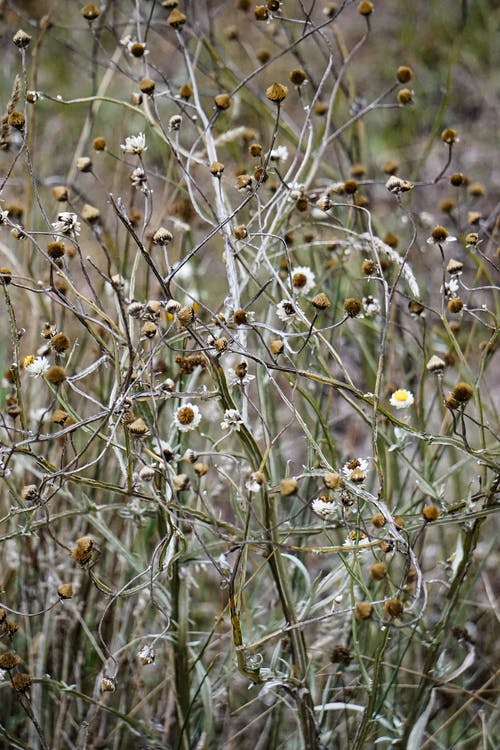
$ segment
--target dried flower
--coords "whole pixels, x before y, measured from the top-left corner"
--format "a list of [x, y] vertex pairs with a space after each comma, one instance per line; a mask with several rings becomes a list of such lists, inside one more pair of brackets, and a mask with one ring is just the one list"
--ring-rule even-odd
[[112, 677], [107, 676], [103, 676], [100, 682], [100, 693], [107, 692], [114, 692], [116, 689], [116, 680]]
[[404, 610], [402, 602], [399, 599], [393, 598], [387, 600], [384, 604], [384, 610], [385, 614], [393, 618], [397, 618], [401, 616]]
[[369, 619], [371, 617], [373, 609], [371, 602], [366, 601], [356, 602], [355, 609], [355, 613], [356, 619], [361, 620]]
[[381, 562], [378, 562], [373, 564], [370, 568], [370, 577], [374, 580], [378, 580], [376, 581], [382, 580], [386, 577], [387, 573], [387, 568], [385, 563]]
[[81, 12], [84, 18], [90, 22], [98, 18], [100, 14], [100, 10], [92, 3], [89, 3], [82, 7]]
[[180, 308], [177, 314], [177, 318], [179, 323], [184, 327], [190, 324], [194, 321], [195, 317], [195, 313], [194, 309], [191, 305], [187, 305]]
[[408, 66], [401, 66], [397, 68], [396, 74], [397, 78], [400, 83], [406, 83], [412, 79], [413, 75], [413, 70]]
[[452, 128], [447, 128], [442, 131], [441, 136], [442, 141], [450, 145], [454, 143], [458, 142], [457, 131]]
[[424, 506], [422, 510], [422, 514], [426, 522], [430, 522], [434, 521], [438, 519], [440, 515], [440, 511], [438, 507], [434, 504], [430, 504]]
[[287, 322], [293, 319], [297, 316], [297, 311], [293, 303], [287, 300], [282, 300], [277, 304], [276, 309], [276, 314], [281, 321]]
[[324, 310], [329, 308], [331, 304], [328, 297], [324, 292], [320, 292], [311, 299], [312, 305], [318, 310]]
[[235, 409], [229, 409], [225, 411], [223, 420], [220, 424], [222, 430], [234, 430], [239, 431], [243, 422], [240, 413]]
[[267, 20], [269, 16], [267, 7], [263, 5], [256, 5], [254, 11], [254, 16], [256, 20], [260, 21]]
[[185, 23], [187, 19], [186, 15], [176, 8], [174, 8], [167, 18], [167, 22], [170, 26], [176, 30], [180, 30]]
[[301, 86], [305, 82], [307, 81], [307, 75], [305, 71], [299, 68], [297, 68], [290, 71], [289, 76], [291, 83], [297, 86]]
[[52, 348], [58, 353], [62, 353], [66, 351], [70, 347], [71, 343], [69, 338], [66, 334], [62, 333], [58, 333], [52, 337], [50, 343]]
[[152, 240], [155, 245], [164, 246], [168, 245], [172, 241], [173, 237], [172, 233], [167, 229], [161, 226], [154, 234]]
[[290, 496], [296, 494], [298, 487], [298, 481], [294, 478], [283, 478], [280, 483], [280, 494], [285, 497]]
[[219, 94], [214, 97], [214, 101], [217, 109], [223, 111], [229, 109], [231, 102], [231, 98], [228, 94], [224, 93], [223, 94]]
[[144, 645], [137, 653], [137, 657], [141, 665], [145, 666], [154, 663], [155, 659], [155, 652], [153, 647], [148, 645]]
[[150, 95], [154, 94], [155, 84], [154, 80], [148, 77], [143, 77], [139, 83], [139, 88], [142, 93]]
[[285, 86], [277, 82], [276, 82], [269, 86], [266, 90], [266, 97], [271, 101], [278, 104], [282, 102], [286, 97], [288, 93], [288, 88]]
[[71, 551], [72, 558], [81, 565], [85, 565], [91, 560], [94, 543], [93, 539], [89, 536], [85, 536], [76, 540], [76, 546]]
[[373, 12], [374, 8], [374, 4], [368, 0], [362, 0], [358, 6], [358, 13], [364, 16], [368, 16]]
[[80, 223], [76, 214], [71, 212], [60, 212], [57, 216], [57, 221], [52, 223], [55, 233], [66, 235], [74, 234], [75, 236], [79, 236], [81, 227]]
[[18, 655], [11, 652], [7, 652], [0, 655], [0, 669], [3, 670], [9, 671], [13, 669], [22, 662], [21, 658]]
[[247, 369], [247, 365], [245, 362], [242, 362], [234, 368], [236, 369], [228, 368], [227, 373], [227, 382], [230, 387], [247, 385], [255, 379], [255, 375], [248, 374]]
[[216, 161], [212, 163], [211, 163], [209, 168], [212, 175], [218, 178], [220, 178], [222, 175], [224, 171], [224, 166], [225, 165], [220, 162]]
[[398, 194], [412, 190], [414, 186], [410, 181], [402, 179], [392, 174], [386, 182], [386, 187], [388, 191], [394, 194]]
[[71, 583], [63, 583], [58, 586], [58, 593], [59, 597], [63, 600], [70, 599], [73, 597], [73, 587]]
[[30, 674], [21, 672], [14, 674], [12, 680], [12, 684], [15, 691], [19, 693], [26, 693], [32, 685], [33, 680]]
[[448, 243], [456, 241], [456, 237], [450, 236], [447, 230], [443, 226], [439, 225], [433, 229], [430, 237], [426, 240], [428, 244], [437, 244]]
[[465, 382], [458, 382], [452, 389], [450, 396], [459, 404], [464, 404], [473, 398], [474, 393], [473, 388], [471, 385]]
[[433, 355], [427, 363], [426, 368], [430, 372], [438, 374], [443, 374], [446, 364], [439, 356]]
[[379, 301], [371, 296], [362, 298], [363, 310], [363, 316], [369, 318], [374, 317], [379, 314], [381, 308]]
[[383, 514], [379, 512], [379, 513], [374, 514], [371, 520], [372, 524], [377, 528], [382, 528], [386, 523], [386, 519]]
[[179, 131], [182, 123], [182, 117], [179, 115], [174, 115], [170, 118], [168, 127], [170, 132], [175, 132]]
[[409, 391], [404, 389], [398, 389], [391, 394], [390, 400], [390, 404], [397, 409], [404, 409], [410, 407], [414, 402], [414, 398], [413, 394]]
[[191, 403], [187, 403], [179, 408], [176, 412], [174, 419], [174, 423], [178, 430], [182, 432], [185, 432], [196, 429], [202, 419], [202, 415], [197, 405]]
[[15, 45], [20, 49], [24, 49], [29, 46], [31, 41], [32, 37], [26, 33], [23, 29], [19, 29], [15, 34], [12, 40]]
[[413, 93], [410, 89], [406, 88], [401, 88], [397, 93], [397, 100], [399, 104], [406, 105], [412, 103], [413, 99]]
[[332, 490], [336, 490], [342, 487], [343, 481], [342, 483], [342, 478], [340, 474], [331, 472], [327, 472], [323, 477], [323, 481], [326, 487]]
[[346, 298], [343, 306], [344, 310], [349, 317], [354, 318], [358, 316], [363, 310], [363, 306], [361, 300], [357, 298]]
[[138, 155], [143, 153], [147, 148], [145, 144], [145, 134], [141, 132], [137, 135], [133, 136], [129, 136], [125, 138], [125, 143], [120, 145], [121, 150], [125, 153]]

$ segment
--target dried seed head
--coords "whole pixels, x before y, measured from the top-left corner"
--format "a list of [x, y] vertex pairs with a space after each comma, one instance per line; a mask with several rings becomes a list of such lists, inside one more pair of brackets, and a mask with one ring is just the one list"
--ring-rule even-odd
[[237, 190], [251, 190], [253, 179], [250, 175], [246, 174], [242, 174], [237, 176], [236, 185]]
[[157, 334], [158, 330], [156, 324], [151, 321], [146, 321], [143, 325], [141, 329], [141, 335], [149, 339], [151, 339]]
[[201, 477], [202, 476], [206, 475], [209, 469], [209, 468], [208, 464], [201, 462], [196, 462], [193, 467], [193, 468], [197, 475]]
[[58, 259], [64, 256], [66, 248], [62, 241], [54, 241], [47, 244], [47, 255], [54, 260]]
[[146, 482], [150, 482], [154, 479], [155, 473], [155, 469], [151, 466], [143, 466], [139, 472], [139, 480]]
[[413, 93], [410, 89], [406, 88], [400, 88], [397, 93], [397, 100], [399, 104], [406, 105], [412, 103], [413, 99]]
[[393, 160], [389, 160], [384, 164], [383, 169], [384, 173], [389, 174], [389, 175], [394, 174], [398, 171], [399, 167], [399, 163], [397, 161]]
[[181, 473], [173, 476], [172, 479], [172, 485], [176, 492], [179, 492], [187, 489], [189, 485], [189, 477], [185, 474]]
[[214, 339], [213, 344], [214, 348], [220, 353], [226, 350], [228, 345], [228, 342], [227, 338], [223, 337], [219, 337], [219, 338]]
[[267, 20], [269, 16], [267, 7], [263, 5], [257, 5], [254, 10], [254, 15], [256, 20], [261, 21]]
[[388, 191], [394, 194], [398, 194], [404, 192], [410, 191], [415, 186], [410, 181], [402, 179], [392, 174], [386, 182], [386, 187]]
[[450, 184], [456, 187], [464, 186], [468, 184], [468, 179], [461, 173], [453, 173], [450, 177]]
[[52, 337], [50, 343], [53, 349], [58, 353], [63, 353], [69, 349], [71, 342], [69, 338], [66, 334], [62, 333], [58, 333]]
[[454, 297], [448, 301], [447, 306], [450, 313], [454, 314], [458, 314], [463, 308], [463, 302], [460, 297]]
[[100, 14], [100, 10], [92, 3], [88, 3], [81, 9], [81, 13], [84, 18], [90, 22], [98, 18]]
[[379, 513], [374, 514], [371, 520], [372, 524], [377, 528], [381, 528], [386, 524], [386, 520], [383, 514], [379, 512]]
[[341, 475], [337, 473], [328, 472], [323, 476], [323, 481], [326, 487], [332, 490], [336, 490], [342, 487], [343, 481]]
[[27, 673], [20, 672], [13, 675], [12, 680], [12, 685], [15, 691], [19, 693], [25, 693], [29, 690], [32, 685], [33, 681], [31, 675]]
[[100, 693], [109, 692], [114, 692], [116, 689], [116, 680], [112, 677], [107, 676], [103, 676], [100, 682]]
[[362, 312], [363, 308], [362, 301], [358, 298], [346, 298], [343, 307], [345, 311], [349, 317], [353, 318], [357, 316]]
[[228, 94], [224, 93], [223, 94], [219, 94], [214, 97], [214, 101], [217, 109], [221, 111], [227, 110], [231, 105], [231, 98]]
[[168, 17], [167, 22], [171, 27], [177, 30], [181, 29], [185, 23], [187, 19], [186, 15], [176, 8], [174, 8]]
[[411, 314], [416, 316], [420, 316], [424, 311], [425, 310], [424, 305], [417, 300], [411, 300], [408, 304], [408, 309]]
[[374, 9], [374, 4], [368, 0], [362, 0], [358, 6], [358, 13], [364, 16], [370, 16]]
[[145, 437], [148, 433], [148, 429], [146, 424], [140, 416], [139, 418], [135, 419], [127, 425], [127, 428], [131, 434], [135, 437], [140, 438]]
[[61, 409], [55, 409], [52, 414], [51, 419], [52, 423], [60, 425], [64, 425], [69, 416], [67, 412]]
[[482, 213], [475, 211], [469, 211], [467, 215], [467, 222], [472, 225], [478, 224], [482, 217]]
[[435, 355], [433, 355], [427, 363], [426, 368], [430, 372], [437, 374], [443, 374], [446, 364], [442, 359]]
[[446, 269], [450, 275], [450, 276], [457, 275], [461, 273], [464, 265], [460, 260], [455, 260], [455, 258], [450, 258], [446, 267]]
[[396, 74], [397, 78], [400, 83], [408, 83], [412, 79], [413, 75], [413, 70], [408, 66], [401, 66], [397, 68]]
[[96, 207], [87, 203], [82, 206], [81, 212], [81, 218], [92, 224], [96, 222], [100, 220], [100, 210]]
[[13, 669], [22, 662], [21, 658], [18, 655], [11, 652], [7, 652], [0, 655], [0, 669], [4, 670], [9, 671]]
[[448, 236], [448, 232], [443, 226], [437, 225], [432, 231], [431, 236], [433, 241], [437, 243], [445, 242]]
[[352, 179], [348, 179], [344, 182], [343, 189], [344, 187], [344, 192], [349, 195], [353, 195], [357, 190], [358, 188], [358, 184], [356, 180]]
[[179, 115], [173, 115], [169, 120], [169, 131], [174, 132], [175, 132], [179, 131], [182, 123], [182, 117]]
[[385, 563], [381, 562], [378, 562], [373, 564], [370, 568], [370, 577], [374, 580], [378, 580], [376, 581], [382, 580], [386, 577], [387, 573], [387, 568]]
[[76, 167], [78, 171], [83, 172], [92, 172], [92, 160], [88, 157], [79, 157], [76, 161]]
[[288, 93], [288, 88], [285, 86], [277, 82], [276, 82], [269, 86], [266, 90], [266, 97], [271, 101], [278, 104], [282, 102], [286, 97]]
[[397, 528], [404, 528], [405, 526], [405, 522], [403, 518], [401, 516], [397, 515], [393, 517], [393, 520]]
[[216, 162], [211, 163], [210, 168], [209, 168], [212, 175], [218, 178], [220, 178], [222, 175], [224, 171], [224, 164], [218, 161], [214, 161]]
[[307, 79], [307, 75], [304, 70], [300, 69], [301, 68], [297, 68], [290, 71], [289, 76], [291, 83], [297, 86], [302, 85]]
[[332, 207], [332, 202], [329, 196], [325, 194], [325, 195], [320, 196], [318, 200], [316, 201], [316, 205], [321, 211], [326, 212]]
[[7, 120], [9, 125], [15, 129], [22, 131], [25, 125], [25, 117], [23, 113], [15, 110], [9, 114]]
[[399, 243], [399, 237], [391, 232], [389, 232], [384, 235], [383, 239], [384, 243], [390, 246], [391, 247], [396, 247]]
[[330, 307], [331, 304], [329, 299], [325, 293], [321, 292], [312, 298], [311, 302], [314, 307], [319, 310], [324, 310]]
[[28, 47], [31, 41], [32, 37], [27, 34], [23, 29], [19, 29], [15, 34], [12, 40], [15, 45], [20, 49], [24, 49]]
[[465, 382], [458, 382], [452, 389], [450, 395], [454, 400], [460, 404], [464, 404], [471, 400], [474, 394], [473, 387], [469, 384]]
[[142, 666], [146, 666], [154, 663], [155, 659], [155, 652], [153, 647], [148, 645], [143, 646], [137, 654], [138, 661]]
[[63, 600], [70, 599], [73, 597], [73, 587], [71, 583], [63, 583], [58, 586], [58, 593], [59, 597]]
[[397, 618], [401, 616], [403, 612], [404, 608], [402, 602], [398, 599], [392, 598], [387, 600], [384, 604], [384, 610], [385, 614], [393, 618]]
[[106, 142], [104, 137], [95, 137], [92, 142], [92, 146], [95, 151], [101, 151], [105, 150], [106, 146]]
[[188, 101], [193, 94], [193, 89], [191, 85], [189, 84], [183, 84], [179, 89], [178, 93], [181, 98], [187, 101]]
[[373, 606], [371, 602], [365, 601], [361, 601], [356, 603], [355, 608], [355, 613], [356, 619], [361, 620], [365, 620], [370, 618], [373, 610]]
[[245, 239], [248, 235], [247, 227], [246, 226], [242, 224], [243, 225], [238, 225], [234, 227], [233, 233], [236, 239], [241, 240], [241, 239]]
[[67, 374], [66, 370], [62, 366], [54, 365], [49, 368], [45, 374], [45, 377], [48, 382], [56, 386], [62, 384], [66, 380]]
[[167, 313], [171, 315], [177, 314], [181, 309], [181, 304], [177, 300], [171, 299], [166, 303], [165, 308]]
[[91, 560], [94, 544], [93, 539], [89, 536], [85, 536], [76, 540], [76, 546], [71, 550], [71, 554], [74, 560], [81, 565], [85, 565]]
[[[472, 232], [465, 235], [465, 243], [467, 247], [475, 247], [479, 242], [479, 236], [477, 232]], [[457, 265], [460, 261], [454, 261]], [[449, 271], [449, 268], [446, 269], [452, 274], [453, 272]], [[458, 273], [461, 271], [455, 271], [454, 273]], [[448, 266], [451, 264], [449, 262]]]
[[152, 240], [155, 245], [164, 246], [168, 245], [172, 241], [173, 237], [172, 233], [167, 229], [161, 226], [154, 234]]
[[447, 128], [442, 131], [441, 136], [442, 141], [450, 145], [454, 143], [458, 140], [457, 137], [457, 131], [452, 128]]
[[248, 320], [247, 313], [244, 309], [241, 308], [234, 311], [233, 316], [233, 321], [235, 325], [243, 325], [247, 324]]
[[1, 267], [0, 270], [0, 281], [6, 286], [10, 284], [12, 279], [12, 274], [11, 270], [6, 267]]
[[61, 202], [66, 202], [68, 199], [68, 190], [66, 186], [61, 185], [52, 187], [52, 194], [56, 201]]
[[140, 80], [139, 87], [141, 92], [149, 95], [153, 94], [155, 87], [155, 83], [150, 77], [145, 77]]
[[25, 500], [29, 502], [33, 502], [39, 499], [39, 491], [37, 485], [31, 484], [23, 487], [21, 493], [21, 497]]
[[139, 58], [143, 57], [145, 53], [146, 49], [146, 44], [142, 43], [136, 41], [130, 45], [129, 50], [132, 56]]
[[195, 310], [191, 305], [187, 305], [180, 308], [177, 314], [177, 319], [180, 324], [185, 327], [189, 325], [194, 321], [195, 317]]
[[283, 478], [280, 483], [280, 494], [285, 497], [290, 496], [296, 494], [298, 487], [298, 481], [294, 478]]
[[434, 504], [424, 505], [424, 507], [422, 510], [422, 514], [426, 522], [430, 522], [434, 521], [438, 519], [440, 515], [440, 511], [438, 507]]
[[277, 355], [283, 352], [284, 348], [284, 343], [282, 339], [273, 339], [275, 340], [271, 340], [269, 346], [270, 350], [273, 355]]

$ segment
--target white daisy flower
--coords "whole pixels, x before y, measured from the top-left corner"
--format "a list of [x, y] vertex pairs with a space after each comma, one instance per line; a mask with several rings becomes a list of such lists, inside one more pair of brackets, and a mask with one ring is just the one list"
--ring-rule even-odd
[[50, 366], [49, 360], [44, 356], [37, 357], [30, 355], [25, 358], [23, 363], [26, 371], [33, 377], [38, 377], [42, 376], [46, 373]]
[[224, 420], [219, 424], [223, 430], [233, 430], [239, 431], [243, 421], [239, 412], [235, 409], [227, 409], [224, 414]]
[[147, 148], [145, 145], [145, 134], [141, 132], [137, 135], [133, 136], [129, 136], [125, 138], [125, 144], [121, 144], [120, 147], [124, 153], [132, 154], [136, 154], [138, 155], [144, 152]]
[[288, 147], [281, 145], [271, 150], [270, 157], [271, 161], [286, 161], [289, 157]]
[[295, 318], [297, 314], [297, 310], [293, 303], [287, 300], [282, 300], [277, 304], [276, 309], [276, 314], [281, 321], [286, 322]]
[[202, 415], [197, 405], [191, 403], [187, 403], [179, 408], [176, 412], [174, 419], [174, 423], [179, 431], [186, 432], [195, 429], [199, 424], [202, 418]]
[[60, 212], [57, 217], [57, 221], [52, 223], [52, 226], [55, 232], [61, 234], [68, 235], [72, 233], [77, 237], [80, 233], [81, 226], [76, 213], [69, 212]]
[[414, 402], [414, 398], [413, 394], [409, 391], [405, 389], [398, 389], [391, 395], [390, 400], [390, 404], [397, 409], [404, 409], [410, 407]]
[[303, 266], [296, 266], [291, 273], [291, 285], [294, 292], [298, 294], [307, 294], [315, 287], [315, 274], [309, 267]]
[[312, 500], [311, 504], [311, 508], [315, 514], [323, 518], [329, 518], [335, 515], [337, 515], [338, 507], [332, 496], [325, 494], [321, 494]]
[[380, 305], [379, 301], [375, 298], [370, 296], [364, 297], [362, 299], [364, 313], [364, 317], [370, 318], [375, 316], [379, 314], [380, 310]]

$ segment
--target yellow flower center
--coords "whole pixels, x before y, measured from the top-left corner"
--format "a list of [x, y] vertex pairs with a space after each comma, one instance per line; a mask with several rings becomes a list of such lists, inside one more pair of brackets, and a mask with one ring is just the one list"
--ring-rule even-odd
[[409, 392], [401, 389], [396, 391], [393, 395], [394, 399], [395, 400], [399, 402], [404, 402], [408, 400], [409, 396]]
[[292, 279], [293, 286], [297, 288], [303, 288], [305, 285], [306, 287], [307, 279], [306, 275], [300, 272], [299, 272], [295, 274], [294, 275]]
[[24, 367], [26, 367], [32, 364], [35, 360], [35, 356], [33, 355], [29, 355], [24, 358], [23, 363]]

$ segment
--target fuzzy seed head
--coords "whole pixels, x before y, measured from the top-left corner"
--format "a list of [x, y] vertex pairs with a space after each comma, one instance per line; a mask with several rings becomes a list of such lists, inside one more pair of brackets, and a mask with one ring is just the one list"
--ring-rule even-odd
[[447, 364], [439, 356], [433, 355], [427, 363], [426, 368], [429, 372], [432, 372], [436, 374], [442, 374]]
[[458, 382], [453, 388], [450, 394], [452, 398], [460, 404], [464, 404], [471, 400], [474, 394], [473, 387], [469, 384], [465, 382]]
[[358, 298], [351, 297], [353, 298], [346, 298], [343, 306], [344, 310], [349, 317], [353, 318], [359, 315], [363, 309], [362, 301]]
[[330, 301], [326, 294], [322, 292], [320, 292], [312, 298], [311, 302], [314, 307], [319, 310], [323, 310], [328, 309], [331, 305]]
[[290, 71], [289, 76], [291, 83], [297, 86], [302, 85], [307, 79], [307, 75], [304, 70], [300, 69], [301, 68], [297, 68]]
[[185, 23], [187, 19], [186, 15], [176, 8], [174, 8], [167, 18], [167, 23], [173, 28], [177, 30], [181, 29]]
[[270, 350], [273, 355], [277, 355], [283, 352], [284, 348], [284, 343], [282, 339], [273, 339], [272, 341], [271, 339], [269, 346]]
[[399, 104], [406, 105], [412, 103], [413, 99], [413, 93], [410, 89], [406, 88], [400, 88], [397, 93], [397, 100]]
[[343, 188], [345, 193], [349, 195], [353, 195], [357, 191], [358, 187], [358, 182], [354, 179], [347, 179], [344, 183]]
[[29, 690], [32, 685], [33, 680], [31, 676], [27, 673], [20, 672], [15, 674], [12, 678], [12, 685], [15, 691], [19, 693], [25, 693]]
[[368, 0], [362, 0], [358, 6], [358, 13], [364, 16], [370, 16], [374, 9], [374, 4]]
[[355, 608], [355, 613], [356, 619], [361, 620], [365, 620], [370, 618], [373, 610], [373, 606], [371, 602], [365, 601], [361, 601], [356, 603]]
[[384, 604], [384, 610], [385, 614], [393, 618], [397, 618], [401, 616], [404, 610], [402, 602], [399, 599], [393, 598], [387, 600]]
[[58, 586], [58, 593], [59, 597], [63, 600], [70, 599], [73, 597], [73, 587], [71, 583], [63, 583]]
[[19, 29], [15, 34], [12, 40], [15, 45], [20, 49], [24, 49], [30, 45], [31, 39], [33, 38], [23, 31], [25, 30]]
[[218, 161], [214, 161], [210, 166], [210, 171], [213, 176], [218, 178], [221, 177], [224, 171], [224, 164]]
[[15, 129], [22, 131], [25, 126], [25, 117], [23, 113], [15, 110], [9, 114], [7, 120], [9, 125]]
[[430, 522], [434, 521], [438, 519], [440, 515], [440, 511], [438, 507], [434, 504], [424, 505], [424, 507], [422, 510], [422, 514], [426, 522]]
[[386, 577], [387, 573], [387, 568], [385, 563], [381, 562], [378, 562], [373, 564], [370, 568], [370, 576], [372, 579], [377, 581], [382, 580]]
[[11, 652], [7, 652], [0, 655], [0, 669], [4, 670], [9, 671], [13, 669], [22, 662], [21, 658], [18, 655]]
[[45, 374], [46, 380], [50, 383], [57, 386], [61, 384], [66, 380], [67, 374], [66, 370], [62, 366], [54, 365], [49, 368]]
[[457, 141], [457, 135], [458, 135], [456, 130], [452, 128], [447, 128], [442, 131], [441, 136], [442, 141], [450, 145]]
[[267, 7], [263, 5], [257, 5], [254, 10], [254, 15], [256, 20], [261, 21], [267, 20], [269, 16]]
[[296, 494], [298, 487], [298, 481], [294, 478], [283, 478], [280, 483], [280, 494], [285, 497], [290, 496]]
[[396, 72], [396, 75], [399, 82], [403, 84], [408, 82], [412, 79], [413, 75], [413, 71], [410, 67], [406, 66], [399, 66]]
[[241, 239], [245, 239], [248, 235], [248, 233], [246, 225], [241, 224], [243, 225], [238, 225], [234, 227], [233, 233], [236, 239], [241, 240]]
[[189, 325], [194, 321], [195, 317], [195, 313], [194, 309], [190, 304], [185, 306], [181, 307], [177, 314], [177, 317], [179, 324], [185, 327]]
[[431, 236], [434, 242], [438, 243], [446, 241], [446, 239], [448, 236], [448, 232], [443, 226], [437, 225], [432, 231]]
[[221, 111], [228, 110], [231, 105], [231, 98], [228, 94], [224, 93], [223, 94], [219, 94], [214, 97], [214, 101], [217, 109]]
[[377, 513], [372, 517], [371, 521], [373, 525], [377, 528], [381, 528], [386, 524], [386, 520], [383, 514], [381, 513]]

